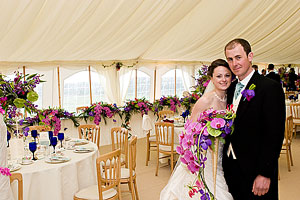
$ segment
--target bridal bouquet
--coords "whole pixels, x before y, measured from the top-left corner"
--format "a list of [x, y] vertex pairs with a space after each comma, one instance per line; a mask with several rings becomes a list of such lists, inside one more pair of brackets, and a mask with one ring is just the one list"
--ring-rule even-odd
[[[192, 174], [197, 174], [198, 179], [196, 180], [195, 185], [189, 186], [189, 195], [191, 198], [194, 194], [199, 192], [201, 195], [201, 199], [215, 199], [216, 181], [217, 164], [218, 152], [218, 147], [219, 141], [225, 143], [225, 138], [232, 133], [234, 128], [233, 124], [233, 120], [235, 117], [235, 113], [230, 106], [226, 110], [218, 111], [211, 109], [209, 109], [201, 113], [196, 122], [194, 122], [187, 120], [185, 127], [185, 132], [180, 133], [179, 139], [180, 145], [176, 149], [180, 157], [181, 162], [184, 163]], [[208, 148], [212, 149], [213, 153], [213, 162], [214, 194], [210, 190], [206, 185], [204, 173], [205, 163], [207, 159], [206, 156], [206, 152]]]

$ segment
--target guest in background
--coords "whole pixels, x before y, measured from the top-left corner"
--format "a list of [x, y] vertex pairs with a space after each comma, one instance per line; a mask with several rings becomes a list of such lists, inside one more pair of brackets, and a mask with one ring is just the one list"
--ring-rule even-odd
[[258, 66], [256, 65], [252, 65], [252, 67], [255, 71], [255, 73], [258, 73]]
[[263, 69], [262, 68], [261, 75], [266, 76], [266, 71], [267, 70]]
[[265, 76], [276, 81], [280, 83], [280, 78], [279, 74], [275, 73], [274, 70], [274, 65], [273, 64], [269, 64], [268, 67], [268, 74]]
[[289, 77], [288, 87], [290, 91], [295, 91], [296, 89], [295, 81], [297, 81], [297, 74], [296, 76], [294, 68], [290, 68]]

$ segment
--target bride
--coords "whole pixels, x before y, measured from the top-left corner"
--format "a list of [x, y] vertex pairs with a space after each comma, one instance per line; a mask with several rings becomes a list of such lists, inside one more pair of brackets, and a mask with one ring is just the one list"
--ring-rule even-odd
[[[196, 121], [200, 113], [201, 113], [209, 108], [213, 108], [215, 110], [226, 110], [227, 101], [226, 90], [230, 85], [232, 77], [232, 73], [227, 62], [221, 59], [217, 59], [211, 63], [208, 69], [208, 74], [211, 80], [208, 86], [205, 91], [204, 95], [197, 101], [192, 111], [190, 121]], [[178, 164], [167, 184], [160, 194], [160, 200], [182, 200], [191, 199], [189, 195], [189, 188], [186, 186], [193, 183], [197, 179], [197, 175], [191, 173], [183, 163], [182, 164]], [[215, 198], [218, 200], [233, 200], [233, 198], [229, 192], [227, 185], [225, 181], [222, 166], [222, 153], [223, 145], [224, 144], [220, 143], [218, 151], [217, 175], [216, 186], [216, 194]], [[212, 169], [213, 169], [211, 157], [211, 151], [207, 151], [207, 159], [205, 163], [205, 178], [208, 188], [213, 192], [213, 178]], [[200, 199], [201, 194], [197, 193], [191, 198], [194, 199]]]

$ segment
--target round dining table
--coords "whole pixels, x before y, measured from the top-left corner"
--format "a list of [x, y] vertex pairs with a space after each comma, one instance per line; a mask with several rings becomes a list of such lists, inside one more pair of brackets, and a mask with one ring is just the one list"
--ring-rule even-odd
[[[96, 144], [89, 142], [90, 143], [80, 146], [82, 147], [93, 148], [94, 151], [83, 153], [77, 153], [73, 150], [66, 150], [61, 152], [67, 157], [71, 159], [69, 161], [62, 163], [50, 163], [46, 162], [46, 158], [35, 161], [33, 164], [27, 165], [21, 165], [21, 168], [15, 172], [22, 173], [23, 179], [23, 200], [72, 200], [75, 193], [81, 189], [97, 183], [96, 168], [96, 160], [99, 154], [99, 152]], [[15, 199], [17, 199], [17, 182], [13, 182], [11, 186]]]

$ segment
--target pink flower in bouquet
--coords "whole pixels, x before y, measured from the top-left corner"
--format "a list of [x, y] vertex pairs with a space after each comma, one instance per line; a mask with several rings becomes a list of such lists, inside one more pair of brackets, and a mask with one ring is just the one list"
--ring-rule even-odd
[[199, 171], [200, 166], [199, 165], [197, 162], [193, 161], [194, 162], [190, 162], [187, 166], [187, 168], [192, 172], [190, 173], [194, 174]]
[[208, 83], [209, 85], [210, 80], [208, 80], [202, 85], [205, 87], [207, 87]]
[[3, 114], [5, 113], [5, 111], [2, 107], [0, 103], [0, 113]]
[[203, 128], [201, 124], [197, 122], [193, 122], [191, 123], [190, 123], [185, 127], [186, 133], [191, 134], [200, 134], [200, 133], [202, 129]]
[[176, 148], [176, 152], [181, 155], [185, 154], [184, 153], [184, 150], [182, 146], [180, 145], [179, 144]]
[[225, 126], [226, 122], [223, 118], [214, 118], [211, 122], [211, 127], [217, 129], [219, 129]]
[[182, 147], [185, 149], [190, 149], [191, 146], [194, 145], [194, 140], [193, 135], [189, 134], [185, 134], [185, 135], [181, 142], [182, 142]]

